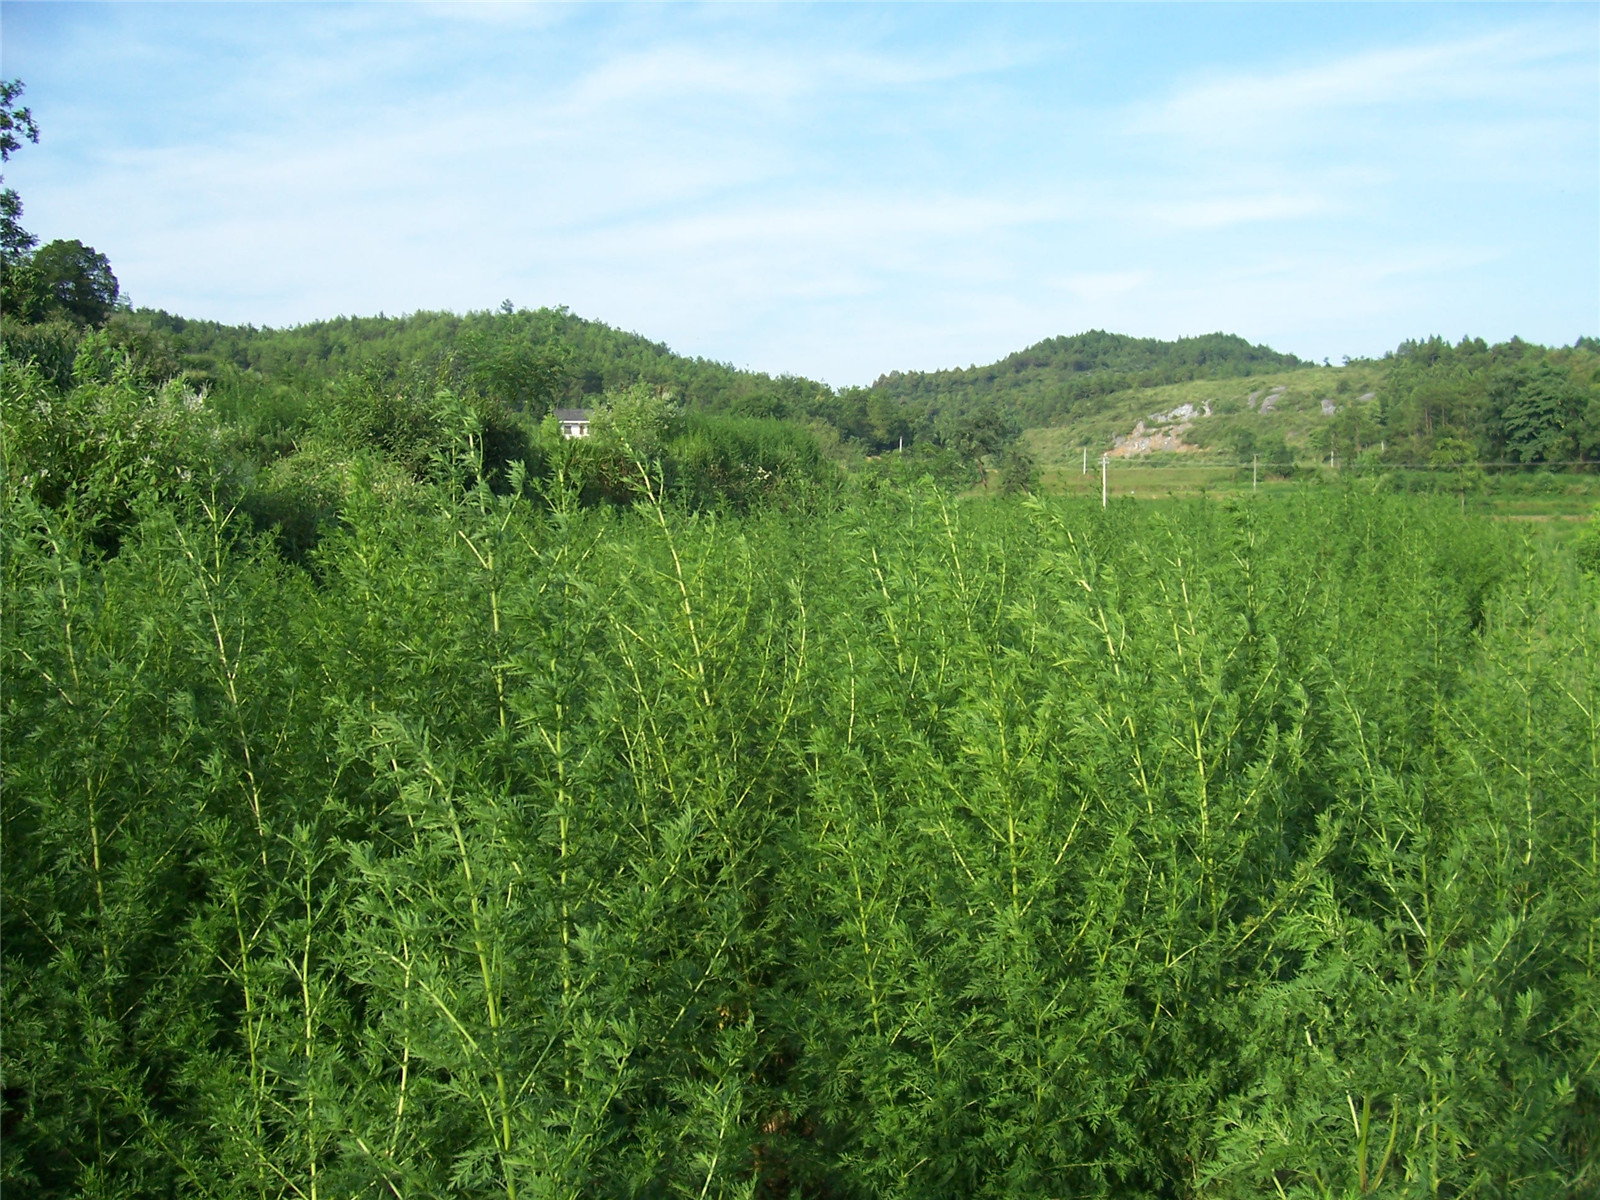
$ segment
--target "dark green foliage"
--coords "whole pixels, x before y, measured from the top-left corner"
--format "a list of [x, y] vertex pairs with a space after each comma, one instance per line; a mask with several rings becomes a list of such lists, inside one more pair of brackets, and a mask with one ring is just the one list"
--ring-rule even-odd
[[[39, 130], [29, 108], [16, 103], [26, 86], [19, 80], [0, 80], [0, 162], [8, 162], [11, 156], [25, 141], [38, 144]], [[13, 188], [0, 188], [0, 272], [4, 272], [8, 285], [11, 265], [24, 257], [37, 243], [37, 238], [19, 225], [23, 209], [19, 196]]]
[[28, 275], [28, 281], [22, 290], [31, 292], [25, 304], [41, 318], [60, 315], [85, 325], [97, 326], [105, 322], [114, 309], [119, 295], [119, 286], [106, 256], [76, 240], [58, 240], [45, 245], [34, 252], [26, 264], [15, 269]]
[[1021, 428], [995, 407], [985, 406], [957, 413], [944, 413], [939, 417], [931, 439], [939, 446], [952, 452], [959, 459], [975, 467], [983, 486], [988, 487], [987, 459], [998, 456], [1002, 450], [1017, 439]]
[[58, 390], [71, 387], [79, 347], [84, 335], [83, 328], [72, 321], [60, 317], [45, 322], [27, 322], [16, 320], [8, 306], [0, 318], [0, 363], [7, 372], [25, 364], [46, 383]]
[[472, 488], [480, 481], [497, 492], [521, 489], [529, 475], [540, 476], [545, 470], [545, 450], [528, 425], [496, 398], [482, 393], [460, 396], [445, 388], [430, 391], [423, 382], [405, 389], [370, 372], [342, 378], [326, 391], [319, 412], [288, 427], [295, 437], [280, 457], [270, 457], [274, 444], [258, 431], [256, 446], [269, 451], [242, 503], [258, 528], [275, 530], [282, 549], [299, 562], [360, 492], [396, 501], [414, 492], [416, 485], [427, 482]]
[[563, 392], [569, 371], [570, 349], [564, 341], [553, 339], [536, 344], [499, 330], [500, 336], [492, 339], [479, 330], [469, 330], [460, 338], [459, 351], [465, 362], [466, 380], [475, 391], [513, 411], [542, 416]]
[[478, 389], [456, 392], [446, 385], [413, 372], [398, 380], [370, 364], [358, 373], [341, 376], [327, 389], [314, 426], [321, 435], [351, 451], [372, 449], [417, 481], [464, 468], [501, 484], [512, 461], [527, 464], [534, 450], [528, 426], [513, 413], [499, 393]]
[[[766, 420], [675, 418], [650, 388], [608, 398], [592, 445], [567, 443], [539, 497], [492, 490], [472, 405], [373, 390], [341, 396], [303, 449], [265, 470], [250, 492], [338, 510], [294, 566], [236, 511], [166, 482], [184, 439], [217, 427], [176, 383], [151, 396], [128, 373], [57, 396], [8, 372], [4, 525], [3, 1096], [0, 1185], [20, 1195], [897, 1196], [1580, 1196], [1594, 1191], [1600, 1099], [1600, 641], [1594, 580], [1436, 501], [1327, 488], [1226, 505], [955, 504], [934, 488], [697, 514], [664, 498], [650, 450], [706, 473], [754, 460], [807, 474], [813, 451]], [[567, 504], [583, 456], [638, 451], [628, 507]], [[114, 558], [92, 537], [106, 505], [129, 490]], [[723, 483], [710, 509], [739, 507], [748, 479]]]
[[1243, 477], [1248, 478], [1252, 463], [1260, 478], [1288, 479], [1294, 476], [1297, 469], [1294, 454], [1281, 431], [1264, 428], [1263, 418], [1239, 415], [1221, 417], [1214, 423], [1186, 433], [1185, 438], [1197, 447], [1222, 449], [1244, 468]]
[[1572, 546], [1574, 558], [1581, 570], [1588, 574], [1600, 576], [1600, 507], [1589, 516], [1583, 531], [1574, 539]]
[[1559, 461], [1568, 455], [1579, 457], [1583, 451], [1574, 435], [1589, 398], [1568, 373], [1559, 371], [1547, 361], [1530, 370], [1508, 372], [1491, 383], [1490, 396], [1498, 411], [1500, 428], [1508, 457], [1524, 462]]
[[1035, 491], [1039, 484], [1039, 473], [1036, 462], [1021, 444], [1014, 442], [1006, 451], [1001, 461], [999, 491], [1004, 495], [1016, 495]]
[[427, 479], [451, 440], [457, 421], [465, 415], [457, 399], [448, 392], [432, 393], [425, 389], [399, 389], [372, 373], [343, 377], [330, 390], [320, 414], [323, 432], [333, 443], [351, 449], [371, 447], [415, 480]]
[[30, 366], [9, 365], [0, 384], [0, 419], [5, 427], [4, 466], [7, 482], [48, 507], [66, 513], [110, 546], [132, 521], [141, 498], [153, 502], [236, 497], [239, 488], [223, 430], [198, 396], [175, 381], [153, 392], [124, 361], [102, 378], [98, 368], [69, 392], [55, 392]]
[[1264, 475], [1279, 478], [1292, 478], [1297, 470], [1294, 457], [1282, 434], [1270, 434], [1255, 439], [1252, 449], [1252, 454]]
[[[55, 389], [66, 391], [76, 382], [105, 382], [120, 370], [150, 386], [157, 386], [184, 375], [179, 353], [171, 338], [140, 315], [114, 309], [98, 328], [90, 328], [62, 310], [33, 305], [33, 320], [20, 319], [16, 312], [8, 309], [3, 326], [3, 353], [6, 363], [30, 364], [34, 372]], [[205, 381], [184, 376], [193, 391], [205, 387]]]
[[[1379, 397], [1382, 434], [1390, 461], [1427, 464], [1442, 440], [1470, 444], [1481, 462], [1564, 463], [1600, 461], [1600, 358], [1591, 339], [1579, 339], [1572, 348], [1551, 350], [1517, 340], [1490, 346], [1481, 339], [1464, 339], [1456, 346], [1436, 337], [1425, 342], [1407, 342], [1387, 358], [1388, 374]], [[1356, 449], [1353, 437], [1344, 438], [1347, 454]], [[1375, 439], [1369, 430], [1366, 445]]]
[[793, 503], [826, 491], [836, 478], [837, 470], [823, 456], [815, 437], [802, 426], [773, 419], [723, 417], [691, 412], [678, 421], [666, 449], [672, 464], [674, 491], [693, 510], [724, 505], [741, 512], [775, 503]]

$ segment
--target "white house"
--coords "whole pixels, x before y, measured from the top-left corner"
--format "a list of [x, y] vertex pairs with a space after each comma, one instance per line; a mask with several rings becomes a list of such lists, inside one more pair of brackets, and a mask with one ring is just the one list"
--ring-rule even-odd
[[580, 438], [589, 436], [591, 410], [557, 408], [553, 413], [559, 425], [562, 436], [568, 438]]

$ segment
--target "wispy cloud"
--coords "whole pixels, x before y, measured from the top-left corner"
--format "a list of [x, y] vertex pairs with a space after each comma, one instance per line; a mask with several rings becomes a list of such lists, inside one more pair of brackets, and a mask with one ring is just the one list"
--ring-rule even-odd
[[1159, 224], [1182, 230], [1212, 230], [1240, 224], [1294, 220], [1327, 214], [1340, 206], [1327, 196], [1311, 193], [1266, 192], [1200, 197], [1153, 204], [1141, 210], [1141, 215]]
[[1398, 107], [1498, 103], [1516, 110], [1531, 104], [1561, 108], [1584, 102], [1586, 86], [1592, 90], [1594, 45], [1573, 41], [1571, 27], [1553, 29], [1534, 23], [1479, 36], [1368, 50], [1320, 62], [1211, 76], [1162, 98], [1133, 106], [1127, 130], [1182, 139], [1203, 147], [1296, 136], [1362, 112], [1391, 118]]

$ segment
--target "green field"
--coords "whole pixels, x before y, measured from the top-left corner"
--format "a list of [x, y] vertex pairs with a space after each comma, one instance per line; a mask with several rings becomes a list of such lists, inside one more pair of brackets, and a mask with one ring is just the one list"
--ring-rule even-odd
[[353, 497], [301, 566], [199, 489], [133, 501], [119, 516], [43, 507], [13, 460], [4, 519], [5, 1189], [18, 1195], [371, 1196], [1573, 1196], [1593, 1194], [1600, 1146], [1600, 581], [1580, 573], [1572, 546], [1461, 512], [1454, 499], [1311, 485], [1151, 505], [1072, 497], [972, 504], [927, 488], [844, 495], [821, 507], [717, 516], [654, 502], [587, 509], [445, 482]]
[[[1108, 497], [1141, 497], [1149, 499], [1184, 498], [1252, 491], [1248, 468], [1241, 474], [1238, 468], [1177, 465], [1154, 467], [1116, 460], [1110, 471], [1105, 490]], [[1078, 496], [1100, 496], [1102, 489], [1101, 474], [1098, 463], [1092, 463], [1086, 474], [1079, 466], [1048, 469], [1041, 471], [1041, 486], [1047, 492]], [[1280, 481], [1264, 480], [1260, 483], [1268, 492], [1285, 490]]]
[[[1362, 473], [1315, 468], [1298, 471], [1294, 480], [1272, 478], [1262, 469], [1253, 482], [1249, 466], [1187, 464], [1177, 455], [1157, 464], [1113, 458], [1105, 484], [1106, 497], [1162, 499], [1286, 494], [1307, 487], [1355, 488], [1378, 492], [1416, 491], [1461, 499], [1449, 471], [1403, 473], [1403, 478], [1385, 478], [1380, 472]], [[1600, 501], [1600, 474], [1570, 473], [1562, 474], [1489, 476], [1476, 482], [1464, 497], [1463, 510], [1471, 514], [1510, 518], [1585, 520]], [[1049, 494], [1098, 498], [1103, 490], [1099, 462], [1092, 460], [1086, 473], [1080, 463], [1042, 469], [1040, 487]]]

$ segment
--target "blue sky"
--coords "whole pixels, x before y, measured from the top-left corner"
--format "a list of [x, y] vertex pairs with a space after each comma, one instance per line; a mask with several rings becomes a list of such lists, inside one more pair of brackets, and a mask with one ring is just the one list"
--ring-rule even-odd
[[77, 237], [107, 254], [132, 301], [198, 317], [278, 326], [340, 314], [555, 304], [720, 361], [853, 385], [893, 370], [985, 363], [1047, 336], [1098, 328], [1161, 338], [1223, 330], [1312, 358], [1378, 355], [1408, 337], [1467, 334], [1562, 343], [1600, 331], [1600, 5], [522, 6], [0, 4], [0, 74], [22, 80], [42, 133], [5, 171], [26, 205], [24, 224], [43, 238]]

